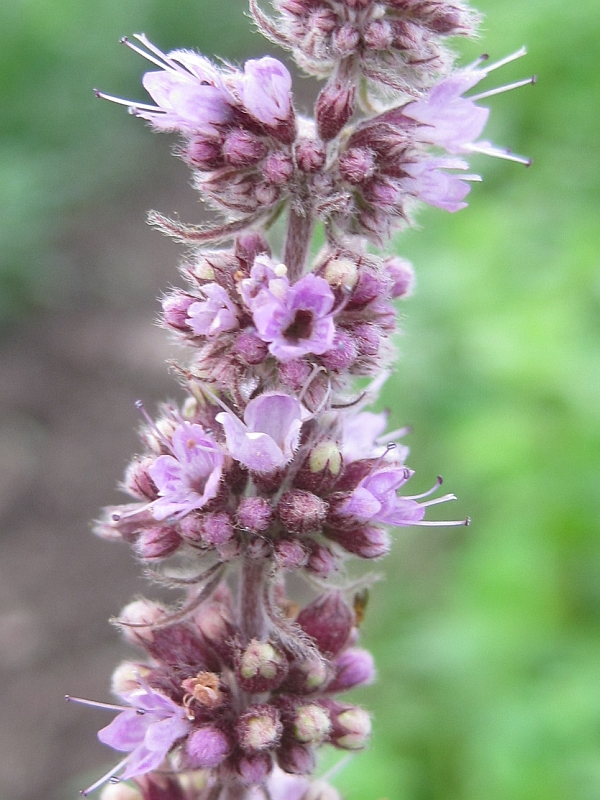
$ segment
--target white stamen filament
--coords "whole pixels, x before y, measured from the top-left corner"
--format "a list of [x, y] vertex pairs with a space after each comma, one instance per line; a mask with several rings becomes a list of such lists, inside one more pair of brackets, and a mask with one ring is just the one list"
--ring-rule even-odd
[[146, 35], [142, 33], [143, 34], [133, 34], [134, 38], [140, 42], [149, 50], [160, 57], [164, 61], [168, 68], [184, 74], [187, 76], [196, 77], [190, 70], [165, 54], [151, 42], [147, 39]]
[[430, 527], [441, 527], [464, 526], [469, 526], [471, 521], [472, 520], [468, 517], [462, 520], [440, 521], [421, 520], [421, 521], [411, 523], [411, 525], [417, 526]]
[[537, 78], [536, 74], [532, 76], [509, 84], [485, 91], [475, 95], [470, 96], [466, 99], [473, 101], [476, 101], [493, 96], [527, 85], [535, 85]]
[[465, 147], [470, 151], [494, 157], [523, 164], [526, 166], [530, 166], [532, 162], [531, 159], [515, 154], [507, 150], [504, 150], [490, 146], [488, 147], [482, 144], [470, 144]]
[[440, 476], [438, 476], [436, 482], [430, 489], [423, 493], [411, 496], [407, 496], [403, 495], [403, 499], [410, 500], [416, 500], [430, 495], [436, 491], [443, 483], [443, 478]]
[[138, 400], [134, 402], [136, 407], [139, 410], [151, 429], [156, 434], [159, 439], [167, 448], [171, 453], [173, 452], [171, 444], [162, 431], [158, 427], [156, 423], [152, 419], [147, 412], [141, 400]]
[[127, 763], [131, 757], [129, 755], [121, 761], [107, 773], [85, 790], [81, 790], [80, 794], [85, 797], [87, 796], [97, 788], [114, 777]]
[[[145, 52], [144, 50], [133, 43], [126, 37], [122, 37], [119, 41], [133, 51], [140, 55], [144, 58], [157, 66], [161, 69], [173, 72], [175, 71], [175, 67], [168, 63], [166, 56], [159, 52], [163, 60], [161, 61], [149, 53]], [[134, 35], [137, 39], [141, 40], [139, 35]]]
[[[88, 699], [67, 695], [65, 695], [65, 699], [70, 702], [73, 702], [89, 706], [115, 711], [131, 710], [131, 706], [126, 706], [101, 702], [100, 701], [86, 700]], [[142, 708], [138, 710], [145, 714]]]
[[518, 50], [502, 59], [484, 68], [483, 70], [486, 74], [499, 68], [505, 65], [526, 55], [527, 51], [525, 45]]
[[98, 98], [107, 100], [111, 102], [125, 106], [133, 112], [137, 110], [147, 111], [159, 113], [164, 113], [164, 110], [156, 106], [151, 105], [128, 100], [109, 95], [95, 88], [94, 93]]
[[457, 499], [455, 495], [451, 493], [446, 494], [446, 495], [427, 501], [418, 505], [422, 507], [426, 507], [431, 506], [453, 500]]

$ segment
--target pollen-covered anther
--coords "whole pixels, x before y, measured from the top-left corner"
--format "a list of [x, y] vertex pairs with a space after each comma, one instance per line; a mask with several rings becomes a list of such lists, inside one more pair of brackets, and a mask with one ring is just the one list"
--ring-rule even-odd
[[225, 696], [220, 686], [220, 681], [219, 677], [216, 673], [201, 671], [194, 677], [183, 680], [181, 685], [187, 694], [184, 700], [185, 705], [189, 707], [190, 703], [195, 702], [202, 706], [209, 708], [214, 708], [219, 706], [225, 701]]

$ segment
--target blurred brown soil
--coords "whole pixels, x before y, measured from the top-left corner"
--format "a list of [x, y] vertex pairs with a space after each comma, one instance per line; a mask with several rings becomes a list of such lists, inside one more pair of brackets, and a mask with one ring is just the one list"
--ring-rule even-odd
[[0, 720], [0, 800], [59, 800], [77, 796], [78, 789], [119, 757], [96, 741], [96, 731], [111, 720], [111, 713], [66, 703], [64, 693], [108, 701], [111, 671], [129, 653], [108, 621], [129, 599], [148, 588], [127, 547], [95, 538], [89, 524], [103, 505], [124, 501], [116, 486], [129, 459], [138, 447], [139, 414], [133, 402], [142, 397], [151, 413], [159, 400], [180, 395], [177, 383], [165, 362], [176, 353], [166, 334], [154, 324], [159, 309], [156, 299], [177, 277], [178, 247], [144, 225], [145, 210], [152, 205], [167, 213], [181, 212], [182, 219], [198, 219], [198, 208], [184, 176], [161, 181], [106, 205], [84, 209], [71, 221], [62, 248], [75, 269], [71, 286], [61, 288], [56, 294], [70, 299], [59, 308], [31, 315], [0, 340], [0, 548], [0, 661], [2, 702]]

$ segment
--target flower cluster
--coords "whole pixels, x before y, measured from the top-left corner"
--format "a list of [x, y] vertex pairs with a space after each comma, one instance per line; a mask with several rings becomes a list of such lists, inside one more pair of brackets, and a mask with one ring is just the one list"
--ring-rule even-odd
[[[108, 785], [104, 800], [338, 800], [337, 792], [324, 781], [310, 781], [317, 749], [326, 743], [343, 750], [360, 750], [368, 740], [371, 725], [368, 713], [337, 695], [374, 679], [373, 658], [356, 644], [367, 596], [346, 583], [343, 566], [347, 558], [375, 559], [390, 550], [390, 527], [469, 524], [468, 518], [448, 521], [426, 519], [428, 507], [455, 499], [454, 494], [436, 495], [441, 478], [426, 492], [410, 493], [404, 429], [386, 433], [388, 413], [366, 411], [389, 373], [397, 322], [394, 300], [410, 296], [415, 281], [411, 264], [398, 256], [372, 253], [368, 243], [381, 243], [409, 217], [417, 200], [454, 212], [463, 207], [469, 189], [466, 157], [478, 151], [527, 162], [480, 139], [489, 112], [476, 101], [533, 80], [464, 96], [490, 72], [523, 52], [486, 67], [484, 57], [466, 69], [453, 70], [446, 37], [471, 34], [477, 16], [460, 4], [434, 0], [276, 0], [274, 20], [251, 3], [254, 20], [267, 36], [291, 50], [301, 68], [326, 79], [310, 120], [295, 113], [288, 69], [270, 56], [246, 62], [242, 68], [220, 66], [193, 52], [179, 50], [164, 54], [141, 34], [123, 42], [158, 67], [142, 78], [154, 105], [96, 94], [124, 105], [159, 131], [176, 133], [183, 139], [178, 153], [192, 169], [196, 187], [224, 218], [213, 227], [188, 227], [154, 214], [151, 221], [191, 247], [181, 269], [186, 285], [163, 296], [161, 324], [185, 346], [186, 361], [177, 367], [186, 397], [181, 406], [164, 405], [156, 421], [143, 408], [142, 451], [128, 467], [122, 486], [131, 502], [107, 508], [95, 528], [100, 537], [129, 543], [152, 579], [185, 592], [176, 610], [140, 598], [125, 607], [117, 622], [128, 642], [145, 650], [146, 660], [121, 664], [112, 681], [119, 705], [81, 701], [120, 712], [98, 738], [126, 756], [87, 792], [104, 783], [134, 779], [136, 788]], [[287, 219], [284, 246], [276, 249], [266, 235], [282, 211]], [[310, 587], [296, 600], [291, 598], [288, 574], [293, 572]], [[318, 254], [310, 257], [314, 224], [321, 221], [326, 237]], [[362, 393], [355, 384], [356, 376], [372, 380]]]

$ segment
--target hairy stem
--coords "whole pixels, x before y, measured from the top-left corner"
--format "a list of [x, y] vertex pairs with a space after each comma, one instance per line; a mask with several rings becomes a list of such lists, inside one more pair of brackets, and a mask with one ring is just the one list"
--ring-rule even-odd
[[310, 214], [301, 214], [295, 211], [293, 207], [290, 207], [287, 226], [284, 256], [284, 262], [288, 269], [288, 275], [291, 280], [295, 280], [301, 276], [303, 272], [310, 245], [313, 226], [313, 220]]
[[254, 639], [263, 639], [267, 631], [267, 618], [264, 607], [264, 583], [266, 579], [265, 563], [259, 559], [253, 559], [246, 557], [242, 563], [239, 603], [239, 618], [242, 631], [247, 640]]

